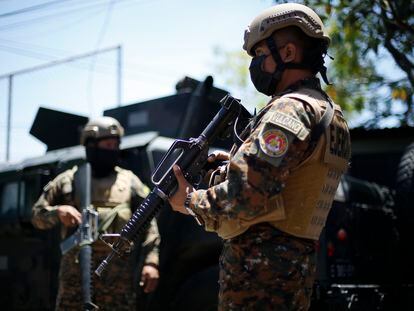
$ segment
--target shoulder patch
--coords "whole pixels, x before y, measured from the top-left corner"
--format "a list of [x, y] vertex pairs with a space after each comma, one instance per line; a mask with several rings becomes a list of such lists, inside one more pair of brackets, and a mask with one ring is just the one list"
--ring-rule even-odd
[[265, 122], [271, 123], [286, 130], [290, 132], [300, 139], [300, 140], [304, 140], [309, 135], [309, 131], [306, 128], [303, 123], [296, 119], [290, 116], [289, 115], [279, 111], [276, 111], [267, 115], [264, 121]]
[[267, 155], [271, 157], [278, 157], [282, 156], [287, 152], [288, 148], [288, 139], [286, 135], [281, 130], [275, 129], [268, 129], [268, 130], [261, 132], [259, 136], [259, 142], [261, 150]]

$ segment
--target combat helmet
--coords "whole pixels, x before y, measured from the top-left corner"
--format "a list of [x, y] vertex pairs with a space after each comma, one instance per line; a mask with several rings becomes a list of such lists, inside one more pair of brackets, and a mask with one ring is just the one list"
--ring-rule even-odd
[[298, 26], [307, 36], [324, 41], [327, 47], [330, 43], [330, 39], [320, 18], [312, 9], [304, 5], [296, 3], [284, 3], [273, 6], [264, 11], [253, 20], [245, 31], [243, 48], [251, 56], [255, 56], [254, 54], [253, 47], [259, 42], [269, 37], [277, 30], [291, 26]]
[[107, 116], [103, 116], [89, 121], [85, 126], [82, 131], [80, 141], [81, 145], [86, 145], [87, 141], [91, 139], [96, 140], [113, 137], [121, 138], [124, 134], [124, 130], [120, 123], [116, 119]]

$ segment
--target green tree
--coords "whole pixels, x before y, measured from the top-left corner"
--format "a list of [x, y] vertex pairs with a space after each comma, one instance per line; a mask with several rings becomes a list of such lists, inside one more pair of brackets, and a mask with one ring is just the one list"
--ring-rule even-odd
[[[334, 85], [326, 86], [326, 90], [330, 95], [351, 116], [358, 116], [361, 111], [369, 111], [371, 116], [370, 120], [363, 120], [363, 125], [369, 127], [380, 127], [383, 121], [392, 120], [394, 124], [402, 126], [414, 126], [414, 108], [413, 104], [414, 88], [414, 57], [413, 53], [414, 31], [414, 2], [410, 0], [305, 0], [300, 2], [313, 8], [322, 17], [332, 40], [328, 54], [333, 56], [334, 60], [328, 63], [328, 76]], [[225, 78], [225, 83], [231, 88], [237, 88], [243, 99], [248, 98], [246, 102], [253, 103], [259, 108], [267, 102], [263, 97], [258, 97], [250, 81], [248, 71], [250, 59], [244, 51], [231, 52], [216, 49], [217, 62], [216, 69], [218, 76]], [[289, 1], [275, 1], [276, 4]]]
[[414, 125], [413, 95], [414, 83], [414, 58], [413, 53], [414, 31], [414, 2], [410, 0], [306, 0], [302, 2], [317, 11], [324, 21], [332, 40], [329, 52], [335, 58], [330, 65], [329, 75], [335, 84], [327, 87], [327, 92], [347, 111], [361, 111], [367, 108], [372, 114], [372, 119], [364, 125], [372, 127], [380, 126], [381, 122], [391, 117], [397, 120], [401, 126]]
[[215, 46], [214, 53], [216, 57], [216, 61], [214, 64], [215, 74], [222, 79], [225, 86], [230, 89], [234, 96], [241, 97], [243, 103], [248, 109], [252, 111], [256, 108], [259, 109], [265, 106], [269, 99], [269, 98], [256, 91], [250, 79], [249, 68], [251, 58], [245, 51], [241, 49], [237, 51], [227, 51]]

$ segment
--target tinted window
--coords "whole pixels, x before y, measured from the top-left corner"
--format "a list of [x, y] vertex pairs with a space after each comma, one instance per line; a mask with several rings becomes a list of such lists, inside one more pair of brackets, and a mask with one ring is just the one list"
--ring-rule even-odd
[[0, 189], [0, 220], [10, 220], [18, 218], [18, 206], [19, 200], [18, 193], [19, 195], [18, 188], [18, 181], [14, 182], [11, 182], [3, 184]]

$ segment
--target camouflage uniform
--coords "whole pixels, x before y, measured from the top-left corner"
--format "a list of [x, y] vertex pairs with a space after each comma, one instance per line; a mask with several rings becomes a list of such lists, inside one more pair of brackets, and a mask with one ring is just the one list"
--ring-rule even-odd
[[[126, 202], [126, 208], [120, 209], [115, 219], [106, 231], [109, 233], [118, 232], [131, 216], [132, 212], [128, 205], [136, 206], [149, 194], [149, 189], [130, 171], [115, 167], [115, 173], [103, 178], [91, 178], [91, 198], [92, 204], [99, 213], [99, 221], [105, 220], [105, 214], [113, 208]], [[99, 280], [93, 275], [93, 301], [103, 310], [131, 310], [136, 309], [136, 283], [140, 281], [134, 275], [138, 267], [137, 261], [131, 256], [128, 262], [117, 258], [112, 262], [109, 270]], [[79, 206], [77, 197], [74, 190], [74, 178], [77, 166], [57, 176], [54, 180], [45, 186], [43, 193], [33, 208], [33, 224], [40, 229], [48, 229], [60, 223], [56, 210], [59, 205], [66, 205]], [[82, 310], [80, 271], [78, 259], [79, 249], [77, 247], [62, 256], [59, 274], [59, 287], [56, 305], [56, 310]], [[155, 220], [153, 220], [142, 245], [147, 255], [143, 263], [158, 266], [159, 260], [159, 246], [160, 240], [157, 226]], [[96, 241], [92, 246], [93, 261], [92, 266], [92, 272], [107, 257], [109, 249], [100, 241]], [[66, 228], [62, 225], [62, 238], [68, 236]]]
[[[343, 160], [347, 162], [350, 156], [349, 133], [339, 107], [335, 105], [334, 117], [330, 126], [317, 142], [311, 140], [311, 132], [318, 120], [317, 113], [313, 107], [288, 95], [278, 98], [274, 97], [250, 125], [250, 130], [240, 147], [233, 146], [229, 163], [226, 180], [205, 190], [199, 190], [192, 193], [189, 207], [203, 220], [206, 230], [217, 232], [224, 240], [224, 247], [220, 260], [220, 279], [219, 310], [306, 310], [309, 306], [312, 285], [315, 271], [314, 244], [318, 237], [333, 198], [337, 184], [343, 170], [329, 167], [329, 176], [333, 181], [333, 194], [329, 193], [327, 201], [314, 203], [326, 207], [324, 217], [318, 218], [317, 230], [311, 234], [286, 233], [284, 223], [295, 217], [296, 210], [284, 205], [285, 192], [293, 188], [296, 194], [306, 189], [297, 184], [288, 183], [296, 171], [312, 158], [316, 157], [315, 152], [334, 146], [330, 131], [337, 126], [342, 126], [344, 133], [341, 143]], [[297, 202], [296, 208], [308, 209], [302, 202]], [[300, 88], [294, 93], [302, 93], [306, 88]], [[336, 147], [330, 151], [339, 153]], [[317, 171], [314, 177], [318, 178]]]

